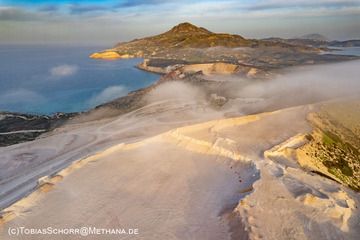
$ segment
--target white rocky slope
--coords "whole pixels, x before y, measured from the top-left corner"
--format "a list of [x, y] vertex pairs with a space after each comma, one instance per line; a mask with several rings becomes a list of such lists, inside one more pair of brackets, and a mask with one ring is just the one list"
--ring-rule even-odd
[[[360, 200], [359, 195], [332, 181], [316, 175], [304, 172], [295, 163], [271, 160], [263, 157], [263, 152], [299, 133], [304, 133], [310, 130], [305, 116], [312, 108], [304, 106], [275, 112], [237, 118], [221, 119], [174, 129], [158, 135], [135, 140], [133, 133], [128, 136], [128, 140], [74, 163], [51, 178], [43, 179], [41, 187], [37, 191], [5, 210], [7, 214], [1, 229], [1, 239], [13, 239], [7, 235], [7, 228], [20, 226], [40, 228], [46, 226], [63, 228], [69, 227], [93, 226], [107, 228], [139, 228], [140, 235], [123, 237], [131, 239], [357, 239], [359, 235], [358, 220], [360, 214], [357, 208]], [[51, 239], [73, 239], [74, 236], [57, 235]], [[23, 239], [38, 239], [37, 235], [23, 237]], [[104, 239], [104, 237], [93, 235], [88, 239]], [[119, 236], [109, 236], [105, 239], [118, 239]], [[274, 148], [273, 152], [283, 148]]]

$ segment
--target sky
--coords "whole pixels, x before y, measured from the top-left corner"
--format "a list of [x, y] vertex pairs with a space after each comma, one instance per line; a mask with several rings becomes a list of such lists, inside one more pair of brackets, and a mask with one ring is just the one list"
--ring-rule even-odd
[[119, 42], [161, 33], [182, 22], [190, 22], [196, 25], [204, 27], [212, 31], [239, 34], [247, 38], [256, 38], [277, 37], [290, 38], [312, 33], [319, 33], [332, 40], [360, 39], [360, 0], [236, 0], [201, 0], [197, 1], [193, 0], [89, 0], [0, 0], [0, 43], [29, 44], [73, 44], [96, 45], [113, 45]]

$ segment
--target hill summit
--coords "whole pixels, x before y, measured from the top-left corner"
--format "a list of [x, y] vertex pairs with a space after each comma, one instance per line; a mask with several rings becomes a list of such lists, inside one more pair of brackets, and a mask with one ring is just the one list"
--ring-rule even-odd
[[196, 34], [213, 34], [213, 33], [206, 29], [201, 27], [198, 27], [190, 23], [186, 22], [182, 23], [181, 23], [173, 27], [172, 29], [165, 33], [170, 34], [185, 34], [189, 33]]
[[220, 33], [215, 33], [187, 22], [183, 22], [173, 27], [169, 30], [161, 34], [140, 39], [135, 39], [129, 42], [118, 43], [114, 48], [106, 50], [102, 52], [91, 55], [92, 58], [102, 58], [107, 59], [141, 57], [155, 57], [160, 55], [165, 56], [169, 53], [183, 49], [195, 48], [200, 49], [219, 46], [231, 48], [253, 46], [257, 42], [253, 40], [248, 40], [239, 35]]

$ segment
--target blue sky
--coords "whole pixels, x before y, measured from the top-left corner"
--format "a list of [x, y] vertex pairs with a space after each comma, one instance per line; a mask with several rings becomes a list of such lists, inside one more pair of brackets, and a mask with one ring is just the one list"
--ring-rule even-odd
[[289, 38], [310, 33], [320, 33], [331, 39], [347, 39], [360, 38], [360, 0], [236, 0], [199, 0], [166, 0], [82, 0], [78, 1], [66, 0], [0, 0], [0, 43], [55, 43], [114, 44], [119, 41], [125, 41], [144, 36], [160, 33], [181, 22], [188, 21], [216, 32], [227, 32], [239, 34], [249, 38], [261, 38], [275, 36], [285, 37]]

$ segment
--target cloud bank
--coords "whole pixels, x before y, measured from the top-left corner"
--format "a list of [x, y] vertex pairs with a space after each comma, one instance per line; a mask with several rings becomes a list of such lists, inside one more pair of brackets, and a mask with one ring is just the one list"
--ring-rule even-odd
[[225, 105], [229, 108], [234, 107], [236, 111], [245, 114], [256, 113], [266, 111], [271, 111], [288, 107], [314, 103], [347, 97], [360, 97], [360, 83], [359, 79], [360, 71], [359, 66], [360, 60], [341, 63], [327, 64], [315, 66], [298, 67], [290, 69], [276, 78], [268, 80], [250, 80], [239, 78], [230, 79], [231, 81], [224, 91], [233, 98]]

